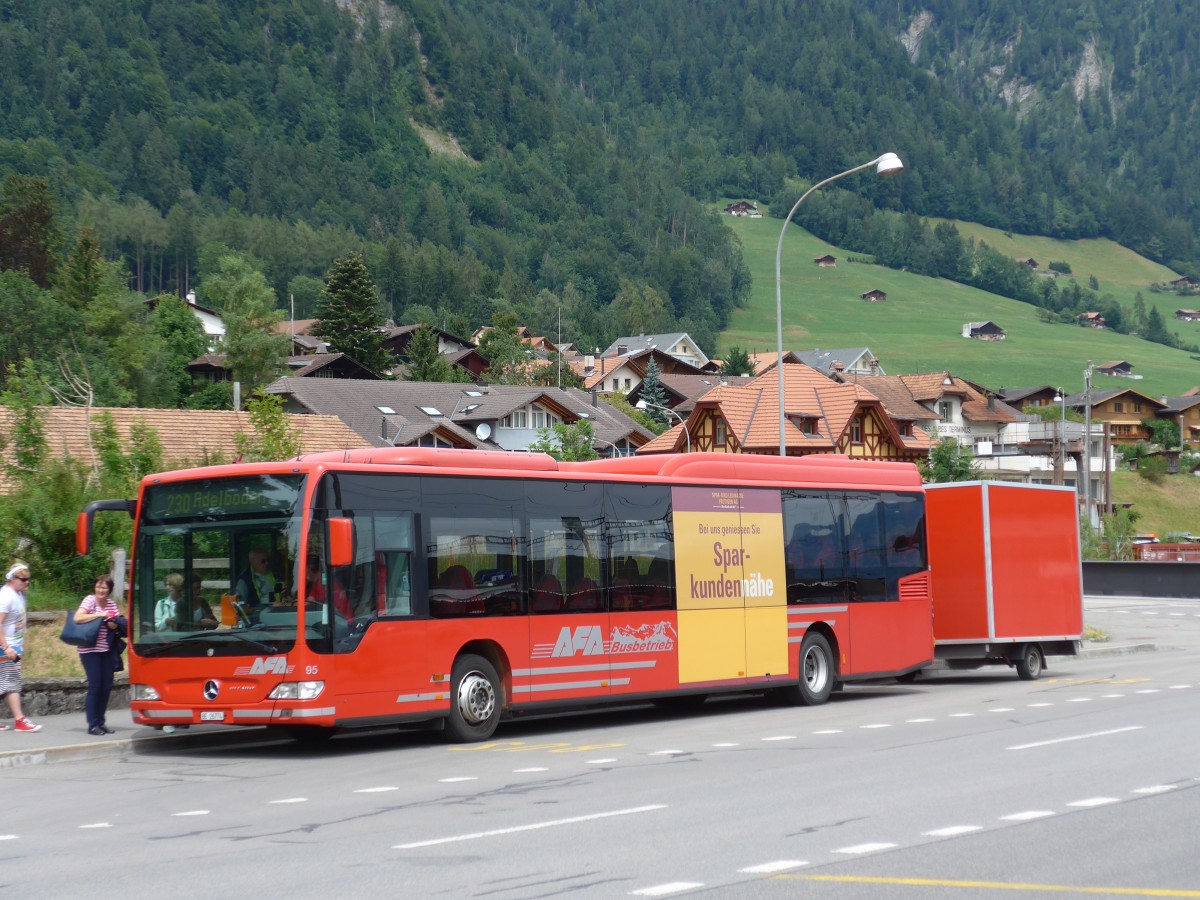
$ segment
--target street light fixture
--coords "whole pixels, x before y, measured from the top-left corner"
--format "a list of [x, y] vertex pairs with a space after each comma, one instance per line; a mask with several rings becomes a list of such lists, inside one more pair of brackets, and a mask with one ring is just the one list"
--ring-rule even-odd
[[1065, 403], [1066, 399], [1065, 390], [1059, 387], [1053, 401], [1060, 403], [1061, 407], [1061, 411], [1060, 428], [1058, 434], [1058, 450], [1060, 483], [1065, 485]]
[[636, 408], [643, 409], [651, 408], [661, 410], [674, 416], [679, 420], [683, 428], [687, 442], [687, 453], [691, 452], [690, 432], [687, 427], [686, 421], [683, 416], [676, 411], [668, 407], [656, 404], [650, 403], [644, 400], [639, 400], [636, 404]]
[[814, 192], [825, 185], [873, 166], [878, 176], [884, 177], [896, 174], [903, 170], [903, 163], [895, 153], [888, 152], [869, 162], [825, 179], [812, 186], [796, 202], [784, 221], [777, 246], [775, 274], [776, 285], [778, 370], [779, 386], [779, 448], [781, 456], [786, 456], [786, 425], [783, 359], [781, 260], [783, 241], [789, 223], [801, 204]]

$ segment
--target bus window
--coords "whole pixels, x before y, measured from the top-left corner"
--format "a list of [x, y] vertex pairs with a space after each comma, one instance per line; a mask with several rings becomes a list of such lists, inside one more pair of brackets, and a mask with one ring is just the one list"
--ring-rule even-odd
[[408, 514], [398, 515], [375, 514], [374, 519], [374, 576], [369, 607], [371, 615], [409, 616], [413, 614], [411, 587], [411, 562], [413, 547], [413, 529], [412, 516]]
[[899, 594], [898, 580], [926, 568], [926, 548], [923, 497], [909, 494], [886, 494], [882, 495], [884, 518], [884, 545], [887, 557], [887, 586], [888, 596], [895, 597]]
[[521, 481], [444, 478], [428, 481], [423, 492], [425, 515], [422, 536], [429, 588], [429, 614], [436, 618], [484, 615], [514, 615], [522, 612], [520, 581], [526, 564], [527, 542], [524, 526], [525, 490]]
[[783, 496], [784, 534], [786, 539], [785, 556], [788, 603], [845, 602], [846, 596], [845, 549], [841, 494], [784, 490]]
[[885, 592], [885, 574], [884, 535], [882, 525], [882, 503], [879, 495], [871, 493], [849, 493], [846, 497], [848, 528], [847, 548], [848, 552], [848, 573], [853, 580], [850, 599], [862, 601], [878, 601], [887, 599]]
[[533, 613], [576, 612], [595, 612], [605, 609], [601, 590], [603, 541], [602, 517], [603, 485], [587, 483], [532, 482], [526, 485], [529, 541], [530, 587], [528, 609]]
[[670, 609], [675, 607], [673, 533], [671, 522], [671, 497], [669, 488], [657, 485], [610, 484], [605, 487], [605, 542], [607, 549], [607, 584], [611, 598], [611, 609], [616, 612]]

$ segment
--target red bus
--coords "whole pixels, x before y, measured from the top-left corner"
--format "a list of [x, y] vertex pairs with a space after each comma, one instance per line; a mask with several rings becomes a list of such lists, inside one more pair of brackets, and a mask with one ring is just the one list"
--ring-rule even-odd
[[820, 704], [845, 682], [909, 674], [932, 663], [933, 641], [922, 484], [914, 465], [822, 456], [791, 458], [702, 453], [564, 463], [543, 454], [406, 448], [316, 453], [280, 463], [225, 465], [147, 476], [135, 501], [97, 501], [79, 515], [79, 550], [86, 554], [96, 511], [122, 509], [135, 516], [129, 599], [131, 708], [135, 723], [154, 726], [218, 723], [276, 726], [298, 736], [328, 734], [330, 729], [433, 721], [454, 741], [485, 740], [503, 717], [558, 709], [740, 691], [770, 692], [791, 703]]

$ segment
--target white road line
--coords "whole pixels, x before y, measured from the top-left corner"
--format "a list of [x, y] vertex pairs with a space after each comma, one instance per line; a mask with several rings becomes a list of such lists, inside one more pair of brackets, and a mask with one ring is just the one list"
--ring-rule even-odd
[[776, 736], [770, 736], [760, 739], [765, 742], [796, 740], [796, 736], [792, 735], [778, 735]]
[[14, 834], [4, 834], [0, 836], [0, 841], [17, 840], [18, 836]]
[[548, 771], [548, 767], [527, 767], [525, 768], [519, 768], [514, 770], [514, 773], [536, 773]]
[[1072, 807], [1085, 808], [1091, 808], [1120, 802], [1119, 798], [1107, 797], [1094, 797], [1076, 801], [1070, 802], [1065, 805]]
[[993, 708], [988, 710], [989, 712], [998, 713], [1002, 713], [1007, 712], [1014, 711], [1014, 708], [1008, 707], [1002, 707], [998, 708]]
[[915, 718], [906, 720], [906, 723], [915, 724], [933, 722], [937, 720], [933, 718]]
[[675, 749], [668, 749], [664, 750], [654, 751], [649, 754], [651, 756], [672, 756], [685, 754], [687, 751]]
[[999, 817], [1003, 821], [1028, 821], [1048, 817], [1055, 815], [1054, 811], [1038, 810], [1031, 810]]
[[477, 780], [479, 779], [475, 776], [452, 776], [454, 777], [449, 777], [438, 779], [438, 783], [452, 783], [467, 782]]
[[874, 723], [860, 726], [861, 729], [882, 729], [892, 727], [890, 723]]
[[655, 804], [561, 819], [466, 834], [456, 835], [409, 843], [394, 845], [392, 849], [414, 849], [473, 840], [486, 837], [501, 836], [609, 818], [659, 810], [668, 808], [665, 804]]
[[974, 832], [982, 829], [982, 826], [966, 825], [960, 825], [956, 826], [950, 826], [921, 833], [923, 836], [938, 837], [949, 837]]
[[1178, 785], [1162, 784], [1158, 784], [1139, 788], [1132, 790], [1131, 793], [1143, 795], [1154, 795], [1164, 793], [1176, 789]]
[[740, 744], [735, 742], [722, 742], [711, 745], [715, 748], [730, 748], [740, 746]]
[[1123, 698], [1125, 695], [1122, 693], [1113, 693], [1109, 694], [1102, 695], [1102, 698], [1106, 699], [1110, 699]]
[[684, 891], [703, 887], [704, 883], [688, 882], [674, 882], [641, 889], [630, 892], [630, 896], [647, 896], [651, 897], [664, 896]]
[[894, 843], [877, 842], [873, 843], [867, 843], [836, 849], [830, 852], [852, 855], [857, 855], [875, 852], [893, 848], [898, 845]]
[[1038, 708], [1049, 707], [1053, 705], [1052, 703], [1048, 702], [1040, 702], [1038, 703], [1028, 704], [1028, 708]]
[[392, 786], [380, 786], [376, 787], [372, 787], [353, 790], [353, 793], [364, 794], [390, 792], [398, 790], [398, 787]]
[[587, 760], [586, 764], [596, 765], [603, 764], [608, 764], [617, 762], [617, 758], [597, 758], [599, 759]]
[[952, 718], [958, 718], [973, 717], [974, 713], [967, 712], [951, 713], [950, 716]]
[[181, 817], [202, 816], [210, 814], [210, 810], [193, 810], [187, 811], [172, 813], [172, 817]]
[[290, 798], [274, 800], [269, 801], [269, 804], [291, 804], [307, 802], [308, 798], [300, 797], [296, 797], [294, 798]]
[[745, 867], [738, 870], [739, 873], [748, 874], [770, 874], [808, 865], [808, 861], [784, 860], [783, 860]]
[[1008, 750], [1023, 750], [1086, 739], [1129, 732], [1143, 729], [1145, 726], [1129, 726], [1116, 729], [1041, 741], [1007, 747]]
[[1072, 703], [1076, 703], [1091, 702], [1092, 698], [1086, 697], [1077, 697], [1073, 698], [1068, 698], [1066, 702]]
[[1135, 693], [1140, 694], [1151, 694], [1158, 693], [1160, 690], [1153, 688], [1147, 689], [1140, 689]]
[[827, 735], [838, 734], [842, 733], [842, 729], [827, 729], [813, 732], [814, 735]]
[[111, 823], [105, 822], [101, 822], [99, 823], [86, 824], [78, 826], [81, 829], [97, 829], [110, 828], [112, 827]]
[[1179, 690], [1188, 689], [1192, 687], [1192, 685], [1188, 684], [1169, 685], [1169, 690]]

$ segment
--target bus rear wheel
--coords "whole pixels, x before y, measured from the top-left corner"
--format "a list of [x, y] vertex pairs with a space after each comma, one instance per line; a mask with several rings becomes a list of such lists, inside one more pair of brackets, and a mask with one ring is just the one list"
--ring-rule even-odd
[[803, 640], [799, 655], [799, 665], [800, 677], [799, 684], [780, 689], [779, 698], [788, 703], [812, 706], [823, 704], [829, 699], [834, 687], [834, 665], [832, 652], [827, 639], [821, 633], [809, 632]]
[[446, 722], [445, 733], [450, 740], [457, 742], [471, 742], [485, 740], [493, 734], [499, 722], [502, 703], [502, 692], [496, 670], [488, 660], [478, 655], [464, 655], [455, 662], [452, 672], [450, 714]]

